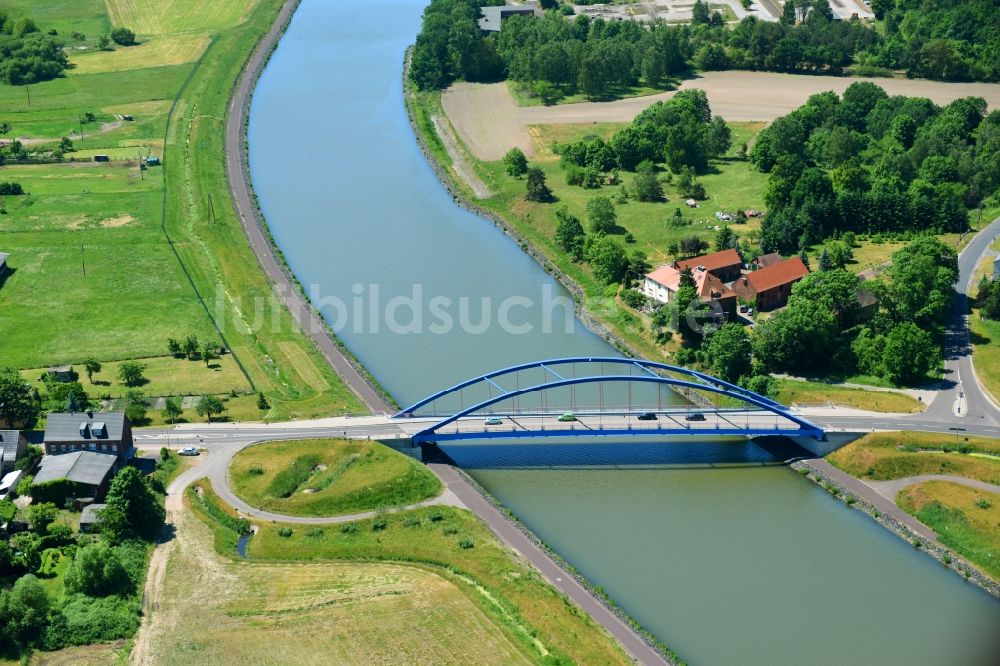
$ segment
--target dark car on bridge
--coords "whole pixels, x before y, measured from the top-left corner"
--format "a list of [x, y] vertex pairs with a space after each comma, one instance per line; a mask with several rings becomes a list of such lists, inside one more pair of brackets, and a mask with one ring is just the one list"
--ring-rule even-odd
[[638, 420], [643, 421], [653, 421], [657, 420], [656, 414], [652, 412], [646, 412], [638, 415]]
[[704, 414], [700, 413], [692, 413], [685, 416], [685, 421], [705, 421], [706, 419]]

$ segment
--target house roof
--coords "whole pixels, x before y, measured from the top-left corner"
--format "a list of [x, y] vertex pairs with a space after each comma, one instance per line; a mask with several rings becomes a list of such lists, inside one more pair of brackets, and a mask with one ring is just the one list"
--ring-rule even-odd
[[756, 292], [763, 292], [779, 286], [797, 281], [810, 272], [799, 257], [796, 256], [747, 274], [746, 277]]
[[3, 267], [6, 263], [7, 258], [9, 257], [9, 253], [0, 252], [0, 267]]
[[64, 478], [77, 483], [98, 486], [107, 478], [117, 461], [116, 454], [88, 451], [78, 451], [70, 453], [55, 455], [47, 455], [42, 458], [41, 466], [34, 478], [34, 485]]
[[79, 522], [82, 524], [93, 524], [97, 522], [98, 518], [98, 512], [106, 508], [108, 504], [100, 503], [90, 504], [82, 509]]
[[736, 266], [742, 266], [742, 259], [739, 254], [735, 249], [728, 249], [723, 251], [714, 253], [676, 262], [676, 267], [682, 270], [686, 268], [694, 271], [699, 267], [704, 267], [707, 271], [711, 271]]
[[770, 253], [759, 256], [754, 263], [757, 265], [758, 269], [763, 268], [782, 262], [784, 258], [778, 253]]
[[[127, 416], [121, 412], [65, 412], [48, 414], [44, 440], [48, 442], [101, 442], [122, 440]], [[104, 427], [102, 435], [98, 426], [103, 423]], [[84, 435], [80, 430], [85, 426]]]
[[[719, 278], [705, 270], [695, 270], [691, 273], [695, 281], [696, 292], [701, 300], [706, 301], [716, 298], [726, 298], [736, 295]], [[681, 271], [669, 265], [659, 267], [645, 277], [661, 285], [670, 291], [675, 292], [679, 289], [680, 283]], [[713, 296], [713, 293], [720, 294], [720, 296]]]
[[486, 31], [496, 32], [501, 30], [502, 21], [509, 16], [521, 14], [534, 14], [535, 10], [534, 6], [508, 5], [502, 5], [500, 6], [494, 6], [480, 7], [481, 18], [478, 19], [478, 24], [481, 30]]
[[19, 430], [0, 430], [0, 459], [4, 459], [8, 457], [15, 459], [21, 435]]

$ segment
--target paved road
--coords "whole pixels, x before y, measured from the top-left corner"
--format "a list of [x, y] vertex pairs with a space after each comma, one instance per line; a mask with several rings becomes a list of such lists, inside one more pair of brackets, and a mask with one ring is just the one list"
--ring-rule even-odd
[[951, 475], [927, 474], [923, 475], [917, 475], [886, 481], [865, 481], [866, 484], [885, 497], [894, 501], [899, 492], [908, 487], [921, 483], [933, 481], [947, 481], [968, 487], [977, 490], [1000, 494], [1000, 486], [974, 479]]
[[263, 269], [274, 287], [278, 297], [348, 387], [373, 413], [393, 411], [381, 394], [373, 388], [336, 343], [320, 317], [303, 296], [281, 262], [276, 256], [250, 189], [246, 145], [249, 101], [255, 84], [275, 45], [287, 26], [300, 0], [287, 0], [272, 27], [262, 40], [248, 62], [230, 100], [225, 133], [227, 175], [233, 200], [244, 232]]
[[[955, 426], [964, 426], [967, 421], [981, 421], [1000, 426], [1000, 409], [985, 392], [975, 376], [968, 328], [969, 294], [975, 269], [993, 241], [1000, 233], [1000, 217], [988, 225], [975, 236], [959, 255], [959, 266], [960, 276], [953, 305], [951, 322], [947, 334], [945, 349], [945, 379], [949, 386], [946, 390], [947, 397], [941, 396], [931, 404], [925, 414], [931, 418], [954, 421]], [[959, 418], [955, 418], [952, 410], [960, 391], [964, 396], [964, 408]]]

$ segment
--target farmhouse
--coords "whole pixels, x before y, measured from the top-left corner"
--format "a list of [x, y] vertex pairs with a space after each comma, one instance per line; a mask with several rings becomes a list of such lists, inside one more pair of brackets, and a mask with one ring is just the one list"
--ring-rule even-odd
[[26, 440], [23, 434], [18, 430], [0, 430], [0, 475], [13, 469], [16, 462], [24, 453], [26, 448]]
[[[732, 313], [735, 307], [737, 295], [717, 277], [705, 269], [699, 268], [691, 272], [695, 283], [695, 288], [700, 301], [707, 303], [716, 302], [726, 313]], [[644, 294], [648, 297], [662, 303], [666, 303], [670, 301], [679, 289], [682, 271], [670, 265], [663, 265], [645, 276], [643, 287]]]
[[500, 32], [502, 26], [502, 22], [513, 16], [522, 15], [530, 16], [535, 14], [535, 7], [532, 5], [507, 5], [503, 6], [497, 6], [481, 7], [480, 10], [482, 17], [478, 19], [478, 24], [481, 31], [486, 32]]
[[48, 414], [44, 440], [46, 455], [54, 455], [86, 450], [113, 454], [118, 459], [125, 460], [131, 458], [134, 454], [132, 433], [130, 421], [123, 412], [88, 412], [82, 413], [69, 412]]
[[114, 472], [119, 466], [121, 461], [113, 454], [90, 451], [78, 451], [64, 455], [44, 456], [39, 470], [34, 478], [33, 486], [59, 481], [68, 482], [56, 492], [65, 493], [55, 497], [44, 498], [58, 503], [69, 499], [89, 499], [93, 501], [102, 499], [108, 488], [109, 482]]
[[688, 269], [695, 273], [702, 269], [713, 275], [723, 282], [728, 283], [737, 279], [740, 275], [743, 265], [742, 259], [736, 249], [729, 249], [723, 251], [675, 262], [674, 267], [680, 270]]
[[766, 311], [782, 307], [787, 303], [793, 285], [810, 272], [799, 257], [793, 257], [777, 263], [773, 263], [761, 269], [747, 273], [733, 283], [732, 289], [743, 300], [755, 302], [758, 309], [762, 311]]

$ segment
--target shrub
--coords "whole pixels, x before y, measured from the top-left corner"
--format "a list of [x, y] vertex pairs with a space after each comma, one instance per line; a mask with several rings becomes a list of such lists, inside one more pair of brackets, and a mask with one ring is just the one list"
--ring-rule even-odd
[[978, 498], [974, 501], [976, 506], [981, 509], [987, 509], [991, 508], [992, 504], [988, 499], [984, 498]]
[[413, 516], [407, 516], [403, 519], [402, 523], [404, 527], [413, 527], [420, 526], [421, 522], [420, 518]]
[[248, 468], [248, 473], [252, 475], [262, 475], [264, 472], [263, 468], [259, 465], [253, 465]]
[[290, 467], [278, 473], [271, 482], [267, 490], [268, 494], [275, 497], [286, 498], [294, 494], [301, 484], [307, 480], [316, 466], [322, 461], [318, 454], [307, 454], [296, 458]]
[[372, 531], [379, 531], [387, 529], [387, 520], [383, 518], [378, 518], [373, 521], [372, 526]]
[[463, 537], [463, 538], [459, 540], [458, 545], [463, 549], [470, 549], [474, 547], [475, 543], [471, 538], [467, 537]]
[[432, 522], [441, 522], [444, 518], [444, 514], [440, 511], [435, 511], [429, 515], [429, 520]]
[[849, 495], [845, 497], [845, 500], [846, 504], [851, 505], [855, 504], [857, 500], [854, 496]]
[[294, 531], [290, 528], [285, 527], [283, 528], [279, 528], [277, 532], [280, 537], [287, 538], [291, 537]]
[[312, 539], [322, 539], [325, 535], [325, 530], [321, 528], [313, 528], [308, 530], [305, 537]]
[[130, 46], [136, 44], [135, 33], [131, 29], [120, 27], [112, 30], [110, 34], [111, 40], [117, 44], [123, 46]]
[[354, 523], [346, 523], [340, 526], [340, 532], [346, 534], [352, 534], [357, 532], [357, 525]]
[[444, 535], [452, 535], [457, 534], [458, 528], [454, 526], [450, 525], [444, 526], [442, 531]]
[[19, 183], [13, 182], [0, 182], [0, 195], [7, 196], [14, 196], [23, 195], [23, 188]]

